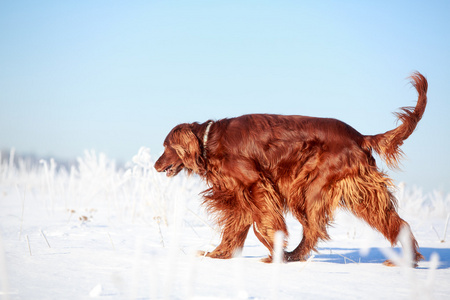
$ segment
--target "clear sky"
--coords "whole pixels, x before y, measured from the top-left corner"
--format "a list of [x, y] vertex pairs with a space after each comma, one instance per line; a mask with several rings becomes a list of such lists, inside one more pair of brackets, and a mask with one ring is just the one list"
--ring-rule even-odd
[[397, 126], [392, 112], [402, 106], [414, 105], [417, 97], [405, 78], [416, 69], [429, 79], [429, 105], [417, 130], [402, 147], [407, 156], [400, 171], [388, 171], [397, 183], [402, 181], [431, 190], [435, 188], [450, 192], [450, 100], [450, 1], [232, 1], [16, 1], [0, 1], [0, 150], [15, 147], [17, 152], [64, 158], [82, 157], [84, 149], [93, 149], [117, 160], [129, 161], [141, 146], [149, 147], [155, 159], [161, 153], [163, 140], [172, 127], [180, 123], [232, 117], [248, 113], [295, 114], [339, 118], [366, 135], [384, 132]]

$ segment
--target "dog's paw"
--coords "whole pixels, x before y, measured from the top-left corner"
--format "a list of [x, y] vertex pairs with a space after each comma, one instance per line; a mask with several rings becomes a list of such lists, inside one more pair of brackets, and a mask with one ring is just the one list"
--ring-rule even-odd
[[[388, 259], [389, 260], [384, 261], [383, 264], [384, 265], [390, 267], [394, 267], [399, 266], [392, 261]], [[418, 266], [418, 262], [411, 262], [411, 267], [413, 268], [417, 268]]]
[[218, 259], [229, 259], [233, 257], [233, 255], [227, 252], [218, 251], [206, 252], [208, 251], [203, 251], [199, 250], [201, 251], [197, 251], [197, 256], [202, 257], [206, 257]]
[[387, 260], [383, 262], [383, 265], [390, 267], [394, 267], [397, 266], [394, 262], [390, 260]]
[[205, 257], [207, 256], [209, 252], [200, 250], [196, 252], [196, 256], [199, 257]]
[[264, 263], [272, 263], [273, 261], [273, 260], [271, 256], [267, 256], [269, 257], [264, 258], [263, 257], [260, 261]]

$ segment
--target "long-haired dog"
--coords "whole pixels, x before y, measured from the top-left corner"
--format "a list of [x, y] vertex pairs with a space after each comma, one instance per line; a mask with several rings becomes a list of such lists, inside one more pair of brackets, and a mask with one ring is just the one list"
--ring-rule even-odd
[[412, 84], [418, 92], [418, 100], [415, 107], [403, 107], [396, 115], [401, 123], [397, 128], [378, 135], [363, 135], [350, 126], [336, 119], [264, 114], [253, 114], [203, 123], [181, 124], [171, 130], [164, 142], [165, 151], [155, 164], [156, 170], [170, 177], [176, 175], [183, 169], [201, 176], [210, 188], [203, 192], [204, 202], [209, 212], [213, 214], [221, 229], [221, 242], [214, 251], [203, 254], [212, 258], [231, 258], [235, 251], [243, 247], [248, 231], [252, 225], [256, 236], [272, 253], [265, 261], [271, 262], [274, 246], [274, 235], [278, 230], [288, 235], [284, 215], [289, 211], [303, 226], [303, 237], [299, 245], [291, 252], [284, 251], [284, 261], [304, 261], [320, 240], [328, 240], [327, 227], [333, 219], [333, 215], [338, 207], [346, 209], [365, 221], [372, 227], [382, 233], [391, 244], [395, 245], [402, 228], [409, 232], [414, 264], [424, 258], [418, 251], [418, 245], [408, 225], [396, 212], [397, 202], [391, 191], [394, 183], [377, 167], [372, 151], [376, 152], [390, 168], [396, 168], [402, 155], [400, 147], [415, 129], [424, 112], [427, 102], [427, 79], [416, 71], [410, 78]]

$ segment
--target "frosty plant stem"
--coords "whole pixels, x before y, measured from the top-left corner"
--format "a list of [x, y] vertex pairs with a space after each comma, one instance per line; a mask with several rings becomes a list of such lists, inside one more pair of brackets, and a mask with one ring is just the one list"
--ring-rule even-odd
[[447, 216], [446, 223], [444, 231], [444, 236], [442, 241], [440, 242], [445, 242], [447, 231], [449, 221], [450, 217], [450, 212]]
[[273, 258], [273, 266], [275, 269], [273, 273], [273, 277], [272, 280], [273, 284], [271, 294], [271, 299], [278, 299], [278, 292], [280, 285], [281, 265], [283, 261], [283, 257], [284, 251], [283, 252], [284, 237], [284, 233], [278, 230], [275, 234], [274, 245]]
[[51, 248], [51, 247], [48, 241], [46, 236], [42, 230], [40, 230], [40, 231], [46, 242], [49, 248]]
[[9, 163], [8, 170], [8, 175], [11, 175], [14, 169], [14, 164], [15, 150], [13, 147], [10, 151]]
[[442, 240], [439, 234], [435, 228], [433, 225], [432, 227], [435, 232], [437, 236], [439, 241], [442, 243], [444, 243], [445, 242], [448, 226], [449, 221], [450, 217], [450, 212], [447, 216], [446, 223], [444, 228], [444, 232]]
[[342, 257], [343, 259], [344, 257], [344, 264], [347, 264], [347, 260], [351, 261], [352, 262], [357, 264], [358, 262], [355, 261], [341, 254], [337, 253], [336, 254]]
[[237, 293], [235, 299], [249, 299], [248, 294], [246, 291], [245, 286], [246, 277], [245, 279], [244, 261], [242, 255], [242, 250], [241, 250], [234, 252], [233, 257], [234, 257], [233, 262], [234, 275], [233, 277], [234, 279], [235, 289]]
[[161, 243], [164, 249], [165, 246], [164, 239], [164, 238], [162, 233], [160, 224], [161, 222], [161, 217], [157, 216], [158, 217], [154, 217], [154, 219], [158, 225], [159, 233], [161, 239]]
[[300, 272], [304, 270], [307, 265], [314, 259], [315, 255], [311, 255], [303, 265], [301, 269], [300, 268]]
[[439, 255], [435, 252], [431, 254], [430, 259], [430, 266], [426, 282], [425, 283], [425, 291], [426, 291], [428, 295], [428, 299], [432, 299], [432, 294], [436, 279], [436, 270], [439, 266]]
[[196, 217], [205, 225], [210, 228], [214, 231], [218, 232], [218, 230], [214, 228], [210, 225], [202, 218], [197, 214], [189, 208], [187, 207], [186, 206], [186, 210], [191, 213]]
[[6, 261], [3, 248], [3, 244], [1, 236], [0, 237], [0, 295], [3, 295], [3, 299], [8, 299], [9, 290], [9, 286], [7, 276], [6, 265]]
[[110, 233], [108, 231], [107, 235], [108, 234], [109, 239], [114, 251], [116, 250], [115, 247], [115, 246], [111, 237]]
[[19, 236], [19, 241], [21, 238], [23, 226], [24, 212], [25, 193], [25, 190], [23, 196], [24, 197], [21, 197], [20, 191], [18, 186], [16, 183], [16, 190], [19, 196], [19, 198], [22, 198], [22, 208], [21, 217], [21, 222]]
[[[42, 160], [39, 161], [44, 165], [44, 167], [48, 189], [49, 194], [52, 207], [53, 209], [53, 191], [54, 193], [50, 179], [50, 174], [48, 165], [46, 161], [42, 159]], [[53, 160], [51, 161], [52, 165], [54, 164]]]
[[26, 235], [27, 242], [29, 250], [30, 256], [32, 256], [32, 253], [30, 244], [28, 235]]

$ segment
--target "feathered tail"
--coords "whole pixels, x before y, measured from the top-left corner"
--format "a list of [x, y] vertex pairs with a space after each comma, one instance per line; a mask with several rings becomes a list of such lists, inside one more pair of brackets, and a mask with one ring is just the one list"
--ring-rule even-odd
[[402, 111], [394, 113], [402, 124], [396, 128], [385, 133], [371, 136], [365, 136], [362, 146], [373, 150], [379, 154], [382, 159], [386, 162], [388, 167], [393, 168], [398, 168], [398, 164], [403, 155], [403, 153], [400, 147], [403, 143], [412, 133], [421, 119], [425, 110], [427, 102], [427, 92], [428, 84], [426, 78], [418, 72], [414, 72], [409, 78], [411, 79], [410, 83], [414, 86], [418, 93], [418, 100], [415, 107], [404, 107], [400, 109]]

